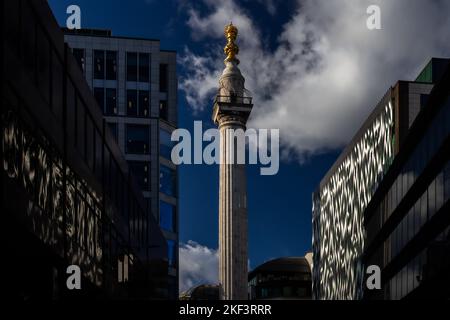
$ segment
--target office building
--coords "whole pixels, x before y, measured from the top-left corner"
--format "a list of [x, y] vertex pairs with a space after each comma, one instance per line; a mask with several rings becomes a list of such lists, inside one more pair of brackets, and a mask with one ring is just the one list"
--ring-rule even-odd
[[[363, 292], [364, 269], [361, 258], [365, 244], [364, 211], [396, 155], [401, 148], [410, 128], [421, 109], [426, 103], [434, 82], [442, 71], [448, 60], [433, 58], [415, 82], [400, 81], [389, 89], [357, 133], [322, 180], [317, 191], [313, 195], [313, 298], [318, 299], [361, 299]], [[419, 81], [431, 77], [431, 81]]]
[[248, 292], [250, 300], [310, 300], [312, 295], [311, 269], [308, 260], [304, 257], [288, 257], [271, 260], [257, 267], [249, 273], [248, 280]]
[[70, 47], [97, 101], [98, 105], [141, 189], [146, 203], [148, 213], [156, 219], [167, 241], [169, 262], [168, 280], [170, 284], [169, 289], [169, 297], [175, 300], [178, 296], [178, 203], [177, 168], [171, 161], [171, 134], [177, 125], [177, 95], [176, 52], [161, 49], [159, 40], [113, 36], [109, 30], [94, 30], [90, 29], [72, 30], [65, 29], [65, 40]]
[[[64, 36], [45, 0], [18, 0], [0, 2], [1, 79], [0, 84], [2, 145], [0, 157], [2, 233], [6, 240], [2, 242], [6, 271], [3, 284], [4, 294], [19, 299], [102, 298], [164, 298], [167, 294], [167, 243], [153, 216], [147, 215], [146, 205], [139, 186], [142, 182], [134, 178], [110, 128], [105, 120], [77, 62], [64, 42]], [[82, 277], [80, 290], [68, 290], [66, 268], [74, 264], [80, 268]]]
[[404, 140], [401, 149], [378, 187], [364, 213], [364, 222], [367, 236], [363, 259], [364, 266], [375, 265], [381, 267], [381, 290], [365, 290], [364, 299], [437, 299], [450, 300], [450, 294], [450, 131], [450, 68], [446, 68], [446, 73], [440, 80], [434, 79], [432, 66], [428, 66], [418, 79], [422, 81], [432, 81], [437, 83]]

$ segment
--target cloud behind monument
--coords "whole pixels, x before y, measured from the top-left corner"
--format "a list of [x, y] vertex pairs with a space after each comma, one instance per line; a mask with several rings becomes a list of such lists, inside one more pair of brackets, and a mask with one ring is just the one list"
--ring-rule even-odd
[[[450, 21], [448, 17], [450, 2], [439, 0], [430, 2], [415, 0], [381, 1], [353, 1], [349, 0], [329, 1], [298, 0], [297, 8], [284, 24], [276, 46], [270, 47], [266, 44], [260, 26], [254, 24], [251, 12], [244, 9], [235, 1], [221, 1], [203, 0], [205, 10], [187, 6], [188, 25], [191, 29], [194, 40], [209, 40], [202, 54], [195, 54], [188, 47], [179, 62], [186, 72], [180, 81], [180, 87], [185, 93], [189, 104], [197, 113], [211, 107], [211, 100], [217, 89], [217, 79], [223, 66], [223, 56], [218, 48], [223, 45], [223, 25], [232, 20], [240, 29], [241, 64], [240, 68], [246, 75], [246, 85], [252, 89], [255, 106], [248, 127], [263, 128], [279, 128], [284, 158], [302, 161], [311, 156], [342, 147], [355, 132], [389, 86], [393, 85], [398, 79], [412, 80], [423, 65], [432, 56], [444, 56], [450, 53]], [[381, 7], [382, 30], [368, 30], [366, 26], [367, 8], [372, 3]]]

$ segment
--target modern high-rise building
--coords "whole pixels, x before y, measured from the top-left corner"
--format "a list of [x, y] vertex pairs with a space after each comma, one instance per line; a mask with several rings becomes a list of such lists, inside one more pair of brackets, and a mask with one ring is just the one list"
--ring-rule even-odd
[[231, 24], [225, 27], [225, 34], [227, 41], [224, 51], [227, 56], [225, 60], [225, 68], [219, 82], [219, 91], [214, 103], [212, 120], [220, 129], [220, 163], [219, 186], [219, 266], [220, 298], [226, 300], [247, 300], [247, 292], [248, 248], [248, 232], [246, 176], [246, 164], [238, 163], [237, 159], [241, 158], [238, 152], [245, 152], [245, 149], [240, 150], [235, 135], [236, 130], [245, 130], [247, 121], [252, 109], [252, 99], [246, 95], [246, 91], [244, 86], [245, 80], [238, 67], [239, 61], [236, 56], [239, 50], [235, 42], [238, 32], [237, 28]]
[[[21, 299], [106, 298], [152, 298], [161, 299], [167, 297], [167, 243], [154, 217], [147, 214], [147, 207], [137, 181], [130, 172], [130, 168], [114, 137], [68, 46], [64, 42], [64, 34], [58, 26], [46, 0], [9, 0], [0, 2], [0, 105], [1, 133], [0, 172], [2, 228], [2, 253], [7, 262], [2, 287], [5, 295]], [[68, 267], [75, 265], [80, 269], [81, 278], [79, 290], [70, 290], [66, 284]]]
[[450, 143], [450, 67], [446, 68], [446, 74], [441, 78], [441, 72], [435, 72], [431, 63], [417, 80], [423, 82], [436, 82], [435, 86], [408, 133], [399, 152], [378, 187], [364, 213], [364, 223], [367, 236], [363, 259], [364, 266], [377, 265], [381, 270], [381, 290], [365, 290], [364, 299], [450, 299]]
[[139, 184], [146, 202], [147, 212], [156, 219], [167, 241], [169, 262], [169, 297], [175, 300], [178, 296], [178, 202], [177, 169], [171, 160], [171, 132], [177, 128], [177, 93], [176, 52], [161, 49], [159, 40], [112, 36], [111, 31], [86, 29], [76, 30], [65, 30], [65, 40], [71, 48], [76, 59], [106, 121]]
[[449, 60], [433, 59], [424, 70], [418, 80], [413, 82], [401, 81], [389, 89], [357, 133], [322, 180], [317, 190], [313, 195], [313, 298], [318, 299], [358, 299], [362, 297], [363, 291], [364, 268], [361, 259], [365, 244], [364, 212], [374, 193], [390, 166], [396, 154], [401, 148], [410, 128], [422, 107], [426, 104], [429, 94], [433, 87], [433, 81], [421, 82], [421, 78], [434, 74], [435, 78], [443, 72], [443, 68]]

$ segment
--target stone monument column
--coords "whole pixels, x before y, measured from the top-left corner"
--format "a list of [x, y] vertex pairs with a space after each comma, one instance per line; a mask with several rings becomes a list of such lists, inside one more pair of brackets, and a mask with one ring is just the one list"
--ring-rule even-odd
[[225, 29], [225, 35], [228, 41], [224, 51], [227, 56], [225, 60], [225, 68], [219, 82], [219, 92], [215, 100], [213, 111], [213, 119], [220, 131], [220, 161], [219, 212], [219, 267], [220, 297], [224, 300], [245, 300], [249, 297], [247, 293], [248, 271], [248, 238], [246, 174], [245, 163], [237, 163], [237, 156], [239, 152], [245, 152], [245, 148], [239, 151], [235, 134], [237, 130], [246, 130], [246, 123], [252, 109], [252, 99], [245, 95], [246, 91], [244, 87], [245, 80], [238, 67], [239, 61], [236, 57], [239, 49], [235, 43], [238, 31], [236, 27], [230, 23]]

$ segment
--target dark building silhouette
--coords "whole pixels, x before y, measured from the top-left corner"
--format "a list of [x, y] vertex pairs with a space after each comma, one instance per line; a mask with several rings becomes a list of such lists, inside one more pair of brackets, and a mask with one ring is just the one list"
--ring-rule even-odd
[[[0, 156], [2, 233], [5, 238], [1, 245], [4, 258], [8, 261], [3, 286], [4, 294], [21, 299], [41, 299], [82, 297], [111, 298], [167, 298], [167, 243], [153, 216], [147, 214], [147, 206], [138, 183], [134, 178], [96, 102], [71, 51], [64, 43], [64, 36], [57, 24], [45, 0], [7, 0], [0, 3], [1, 79], [0, 85], [2, 142]], [[81, 290], [66, 290], [66, 268], [70, 265], [79, 265], [83, 277]]]
[[307, 300], [311, 299], [312, 292], [311, 269], [309, 262], [303, 257], [288, 257], [271, 260], [257, 267], [249, 273], [248, 280], [249, 300], [283, 299], [290, 300]]
[[419, 113], [404, 139], [400, 150], [378, 187], [364, 213], [367, 240], [362, 261], [365, 266], [378, 265], [381, 269], [382, 290], [365, 290], [364, 299], [450, 299], [450, 126], [450, 67], [440, 69], [430, 63], [419, 77], [418, 81], [437, 83]]

